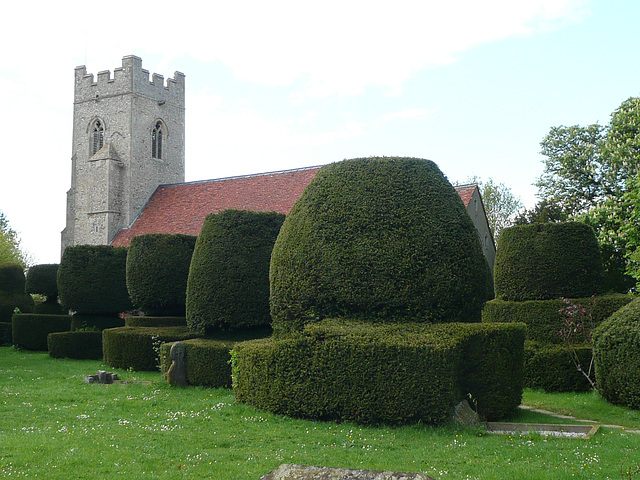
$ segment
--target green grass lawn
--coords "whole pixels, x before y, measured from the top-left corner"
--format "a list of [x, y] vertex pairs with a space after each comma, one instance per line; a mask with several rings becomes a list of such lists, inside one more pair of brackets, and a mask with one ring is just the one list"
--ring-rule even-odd
[[[450, 425], [438, 428], [420, 425], [397, 428], [359, 426], [349, 423], [317, 422], [285, 418], [236, 403], [231, 392], [223, 389], [172, 388], [162, 381], [159, 373], [116, 371], [122, 379], [151, 381], [153, 384], [97, 385], [84, 383], [84, 377], [101, 369], [113, 370], [96, 361], [54, 360], [47, 353], [19, 351], [3, 346], [0, 350], [0, 478], [35, 477], [49, 479], [158, 478], [231, 479], [255, 480], [283, 463], [426, 473], [436, 478], [457, 479], [560, 479], [577, 478], [618, 479], [640, 461], [640, 435], [619, 429], [603, 428], [590, 440], [549, 438], [538, 435], [490, 435], [477, 428], [473, 429]], [[593, 394], [551, 395], [527, 391], [523, 403], [586, 418], [637, 428], [640, 424], [640, 413], [608, 405]], [[544, 421], [545, 415], [524, 413], [517, 421]]]

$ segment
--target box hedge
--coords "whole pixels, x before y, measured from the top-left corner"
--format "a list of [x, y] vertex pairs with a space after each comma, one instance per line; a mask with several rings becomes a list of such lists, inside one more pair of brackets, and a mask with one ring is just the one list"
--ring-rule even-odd
[[494, 279], [496, 298], [511, 301], [542, 300], [564, 297], [577, 298], [602, 294], [604, 287], [604, 275], [599, 246], [593, 229], [588, 225], [577, 222], [554, 223], [519, 225], [503, 229], [499, 238], [494, 269]]
[[0, 291], [0, 322], [9, 323], [11, 320], [16, 308], [22, 313], [29, 313], [33, 312], [34, 306], [34, 301], [30, 295], [23, 293], [16, 293]]
[[46, 297], [45, 301], [38, 303], [34, 306], [33, 313], [42, 314], [62, 314], [67, 313], [58, 302], [58, 298], [57, 275], [59, 264], [39, 264], [31, 267], [27, 270], [25, 289], [26, 293], [31, 294], [38, 294]]
[[0, 322], [0, 346], [11, 345], [12, 341], [12, 324], [8, 322]]
[[[560, 344], [564, 340], [557, 334], [563, 326], [563, 317], [561, 311], [565, 306], [564, 299], [540, 300], [532, 300], [519, 302], [495, 299], [487, 302], [482, 312], [482, 321], [490, 323], [499, 322], [519, 322], [527, 324], [527, 339], [541, 343]], [[571, 302], [590, 308], [594, 327], [601, 323], [617, 310], [632, 301], [633, 297], [629, 295], [619, 294], [614, 294], [584, 298], [570, 299]], [[588, 340], [583, 336], [575, 340], [582, 342]]]
[[49, 355], [54, 358], [87, 359], [102, 359], [102, 335], [100, 331], [70, 331], [51, 333], [47, 336], [47, 343]]
[[[584, 392], [592, 390], [592, 386], [582, 373], [576, 368], [570, 348], [564, 345], [526, 341], [524, 351], [524, 387], [535, 389], [542, 389], [548, 392]], [[581, 365], [587, 370], [591, 361], [593, 349], [590, 344], [574, 345], [575, 353], [579, 359]]]
[[21, 294], [25, 294], [25, 280], [24, 269], [20, 264], [14, 263], [4, 263], [0, 265], [0, 291], [10, 293]]
[[104, 245], [79, 245], [67, 247], [64, 252], [58, 271], [58, 286], [60, 299], [63, 306], [78, 313], [85, 314], [110, 314], [131, 310], [131, 304], [126, 285], [126, 266], [127, 248]]
[[178, 317], [174, 316], [168, 317], [160, 317], [138, 316], [125, 317], [125, 326], [132, 327], [160, 327], [183, 326], [187, 326], [186, 319], [185, 317]]
[[594, 347], [597, 387], [600, 394], [611, 403], [624, 405], [630, 408], [640, 409], [640, 299], [636, 299], [615, 313], [594, 331]]
[[141, 309], [149, 315], [160, 316], [185, 315], [186, 288], [191, 260], [197, 237], [189, 235], [177, 234], [158, 234], [136, 235], [131, 241], [126, 262], [126, 281], [128, 292], [134, 307]]
[[185, 327], [125, 327], [106, 329], [102, 331], [103, 347], [103, 355], [105, 363], [112, 367], [137, 370], [158, 370], [160, 358], [160, 345], [165, 342], [182, 341], [200, 336]]
[[234, 392], [238, 401], [249, 403], [270, 411], [296, 417], [370, 423], [401, 424], [421, 421], [436, 424], [446, 421], [452, 413], [454, 405], [469, 393], [477, 401], [478, 411], [490, 420], [499, 418], [519, 405], [522, 393], [522, 365], [524, 325], [451, 324], [447, 325], [409, 324], [371, 324], [341, 320], [326, 320], [320, 323], [309, 325], [303, 332], [236, 344], [233, 353]]
[[242, 328], [269, 324], [271, 320], [269, 306], [269, 265], [273, 246], [285, 216], [275, 212], [257, 212], [234, 210], [226, 210], [216, 214], [208, 214], [198, 237], [191, 264], [187, 288], [187, 322], [191, 329], [204, 333], [219, 329]]
[[16, 314], [15, 314], [12, 319], [12, 343], [18, 347], [29, 350], [36, 350], [47, 351], [47, 336], [51, 333], [69, 331], [71, 328], [71, 316], [67, 315]]
[[72, 315], [71, 331], [76, 331], [101, 331], [105, 329], [125, 326], [125, 320], [116, 314], [106, 314], [102, 315], [94, 314], [84, 314], [76, 313]]
[[288, 332], [302, 329], [304, 324], [331, 317], [358, 318], [373, 321], [390, 318], [430, 322], [479, 321], [481, 308], [489, 294], [488, 265], [483, 255], [476, 230], [458, 194], [435, 164], [424, 159], [383, 157], [347, 160], [321, 167], [287, 216], [274, 247], [271, 259], [271, 310], [275, 332]]

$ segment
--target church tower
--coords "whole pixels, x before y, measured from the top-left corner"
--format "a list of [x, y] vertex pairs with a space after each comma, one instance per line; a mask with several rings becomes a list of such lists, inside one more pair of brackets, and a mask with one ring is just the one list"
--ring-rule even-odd
[[142, 69], [142, 60], [135, 56], [125, 56], [122, 61], [122, 67], [114, 70], [112, 78], [109, 71], [100, 71], [95, 82], [93, 74], [87, 74], [85, 66], [76, 67], [75, 72], [71, 187], [67, 194], [67, 222], [62, 234], [62, 253], [67, 246], [83, 244], [101, 245], [110, 243], [120, 229], [129, 227], [152, 194], [159, 185], [184, 182], [185, 163], [184, 159], [185, 131], [185, 75], [177, 72], [165, 82], [163, 76], [153, 73], [151, 81], [147, 70]]

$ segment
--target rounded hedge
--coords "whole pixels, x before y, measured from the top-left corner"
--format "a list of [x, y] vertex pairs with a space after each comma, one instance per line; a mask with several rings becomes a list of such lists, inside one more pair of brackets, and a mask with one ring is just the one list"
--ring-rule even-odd
[[181, 326], [187, 326], [186, 319], [185, 317], [157, 317], [137, 316], [125, 317], [125, 326], [132, 327], [158, 327]]
[[9, 322], [0, 322], [0, 346], [11, 345], [12, 341], [12, 324]]
[[66, 307], [76, 312], [86, 314], [106, 314], [122, 312], [132, 309], [126, 285], [126, 266], [127, 248], [104, 245], [93, 246], [87, 245], [70, 246], [65, 249], [58, 271], [58, 286], [61, 303]]
[[23, 293], [11, 293], [3, 291], [0, 291], [0, 322], [11, 322], [16, 308], [18, 309], [20, 313], [31, 313], [34, 308], [34, 300], [30, 295]]
[[604, 286], [604, 276], [599, 246], [593, 229], [588, 225], [577, 222], [518, 225], [502, 230], [498, 243], [494, 269], [496, 298], [513, 301], [544, 300], [563, 297], [574, 298], [585, 297], [602, 293]]
[[41, 264], [30, 267], [27, 273], [25, 291], [30, 294], [40, 294], [48, 297], [57, 297], [58, 293], [57, 280], [57, 275], [59, 264]]
[[482, 252], [477, 232], [457, 192], [433, 162], [421, 159], [384, 157], [347, 160], [322, 167], [287, 216], [274, 247], [271, 262], [271, 310], [274, 328], [279, 333], [301, 329], [304, 324], [328, 317], [351, 317], [372, 320], [390, 318], [432, 322], [480, 322], [480, 311], [489, 293], [488, 266]]
[[635, 300], [619, 310], [594, 331], [594, 343], [595, 365], [598, 392], [609, 402], [640, 410], [640, 298]]
[[275, 212], [258, 212], [234, 210], [226, 210], [216, 214], [208, 215], [198, 237], [192, 259], [187, 288], [186, 318], [191, 330], [203, 332], [219, 328], [227, 329], [249, 327], [268, 324], [271, 320], [269, 305], [269, 265], [273, 246], [285, 216]]
[[5, 263], [0, 265], [0, 291], [5, 292], [23, 294], [25, 293], [25, 277], [23, 267], [16, 263]]
[[49, 355], [54, 358], [87, 359], [102, 359], [102, 334], [98, 331], [77, 331], [73, 332], [60, 332], [50, 333], [47, 337], [47, 344]]
[[592, 386], [583, 373], [576, 368], [574, 361], [574, 354], [582, 366], [586, 369], [590, 364], [593, 350], [592, 346], [587, 344], [577, 345], [572, 349], [568, 346], [556, 344], [543, 344], [536, 342], [526, 341], [524, 352], [524, 386], [533, 389], [542, 389], [548, 392], [586, 392], [592, 390]]
[[50, 333], [70, 331], [71, 327], [71, 316], [65, 315], [14, 314], [12, 321], [12, 343], [18, 347], [30, 350], [36, 350], [47, 351], [47, 337]]
[[75, 313], [72, 317], [71, 331], [101, 331], [108, 328], [115, 328], [125, 326], [125, 320], [117, 314], [104, 314], [100, 315], [96, 314], [83, 314]]
[[191, 260], [197, 237], [189, 235], [177, 234], [147, 234], [134, 237], [131, 241], [127, 257], [126, 268], [126, 282], [129, 295], [134, 306], [144, 311], [149, 315], [164, 316], [185, 315], [186, 289]]

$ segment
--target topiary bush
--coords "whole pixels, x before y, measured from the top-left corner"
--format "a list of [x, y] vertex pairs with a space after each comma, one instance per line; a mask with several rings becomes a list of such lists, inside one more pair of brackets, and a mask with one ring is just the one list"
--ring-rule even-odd
[[483, 255], [476, 230], [458, 194], [433, 162], [421, 159], [385, 157], [347, 160], [322, 167], [298, 200], [285, 220], [274, 247], [271, 259], [271, 308], [274, 330], [278, 333], [300, 330], [305, 324], [329, 317], [360, 318], [369, 321], [388, 319], [428, 322], [480, 322], [480, 311], [491, 290], [487, 284], [489, 267]]
[[265, 325], [270, 323], [269, 296], [269, 264], [274, 243], [285, 217], [281, 214], [273, 212], [257, 212], [234, 210], [227, 210], [207, 216], [195, 246], [188, 281], [186, 314], [188, 326], [194, 331], [207, 332], [217, 329], [229, 329]]
[[186, 289], [191, 260], [197, 237], [189, 235], [177, 234], [147, 234], [134, 237], [130, 244], [126, 264], [126, 282], [129, 295], [134, 306], [153, 316], [185, 316]]
[[468, 393], [477, 401], [478, 411], [487, 418], [497, 419], [514, 410], [520, 402], [522, 393], [522, 357], [524, 338], [524, 325], [447, 324], [435, 325], [415, 323], [373, 325], [361, 322], [338, 320], [327, 320], [308, 325], [302, 333], [238, 343], [232, 352], [235, 399], [270, 411], [297, 417], [370, 423], [401, 424], [421, 421], [434, 424], [442, 423], [450, 418], [455, 404]]
[[30, 350], [36, 350], [47, 351], [47, 336], [51, 333], [69, 331], [71, 327], [71, 316], [67, 315], [51, 315], [29, 314], [14, 314], [12, 321], [12, 342], [19, 348]]
[[70, 331], [66, 332], [59, 332], [47, 334], [47, 344], [49, 355], [54, 358], [87, 359], [102, 359], [102, 335], [100, 331]]
[[604, 276], [599, 246], [593, 229], [586, 224], [575, 222], [541, 223], [514, 226], [502, 230], [498, 243], [494, 272], [496, 298], [511, 301], [542, 300], [564, 297], [577, 298], [601, 294], [604, 287]]
[[619, 310], [594, 331], [594, 344], [595, 364], [598, 392], [609, 402], [626, 406], [630, 408], [640, 409], [640, 345], [640, 298], [635, 300]]
[[0, 322], [0, 346], [11, 345], [12, 341], [12, 324], [7, 322]]
[[58, 271], [58, 286], [61, 303], [67, 308], [81, 314], [115, 314], [132, 309], [126, 285], [126, 266], [127, 248], [104, 245], [79, 245], [67, 247], [64, 252]]
[[[187, 369], [187, 382], [191, 385], [215, 388], [231, 388], [231, 368], [230, 363], [231, 357], [230, 352], [235, 342], [217, 340], [205, 338], [199, 338], [183, 341], [186, 351], [185, 358]], [[165, 375], [172, 363], [170, 348], [175, 342], [162, 344], [161, 370]]]
[[14, 263], [5, 263], [0, 265], [0, 291], [9, 293], [24, 294], [25, 292], [25, 280], [24, 269], [20, 264]]
[[101, 331], [108, 328], [115, 328], [125, 326], [125, 320], [116, 314], [106, 314], [102, 315], [92, 314], [83, 314], [75, 313], [72, 317], [71, 331]]
[[23, 293], [13, 293], [2, 291], [0, 291], [0, 322], [6, 323], [10, 323], [17, 307], [20, 313], [31, 313], [34, 308], [34, 302], [31, 296]]
[[[570, 347], [564, 345], [526, 341], [524, 351], [524, 387], [535, 389], [542, 389], [548, 392], [584, 392], [592, 390], [592, 386], [582, 373], [576, 368]], [[587, 368], [591, 361], [593, 347], [589, 344], [574, 346], [574, 351], [577, 356], [581, 365]]]
[[[499, 322], [519, 322], [527, 324], [527, 339], [540, 343], [555, 344], [563, 343], [563, 338], [557, 334], [564, 324], [561, 311], [565, 306], [563, 299], [541, 300], [533, 300], [518, 302], [500, 300], [496, 299], [487, 302], [482, 312], [482, 321], [490, 323]], [[587, 298], [569, 299], [574, 303], [590, 307], [593, 321], [593, 327], [596, 327], [619, 309], [633, 300], [633, 296], [622, 294], [614, 294]], [[584, 333], [575, 341], [584, 342], [588, 340]]]
[[40, 294], [46, 297], [45, 301], [34, 306], [34, 313], [43, 314], [63, 314], [63, 309], [58, 302], [58, 298], [57, 275], [59, 264], [41, 264], [30, 267], [27, 273], [26, 278], [25, 291], [29, 294]]
[[193, 338], [197, 338], [198, 334], [191, 331], [186, 327], [122, 327], [102, 330], [103, 354], [105, 363], [112, 367], [137, 370], [158, 370], [160, 358], [160, 348], [163, 342], [170, 342], [187, 340]]
[[182, 326], [187, 326], [186, 319], [185, 317], [157, 317], [137, 316], [125, 317], [125, 326], [132, 327], [159, 327]]

